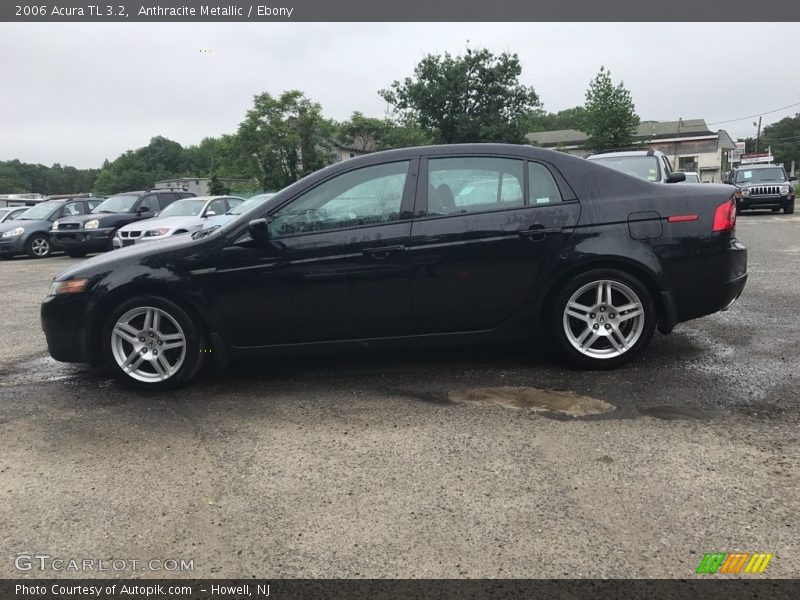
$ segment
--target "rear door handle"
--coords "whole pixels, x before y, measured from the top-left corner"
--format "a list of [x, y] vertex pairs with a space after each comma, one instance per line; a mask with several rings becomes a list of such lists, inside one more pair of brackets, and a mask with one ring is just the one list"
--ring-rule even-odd
[[562, 228], [546, 228], [541, 225], [535, 225], [528, 229], [519, 231], [519, 237], [526, 238], [532, 241], [543, 241], [548, 234], [562, 233]]
[[374, 248], [369, 248], [364, 250], [363, 253], [371, 257], [376, 260], [383, 260], [387, 258], [390, 253], [404, 250], [406, 246], [400, 245], [390, 246]]

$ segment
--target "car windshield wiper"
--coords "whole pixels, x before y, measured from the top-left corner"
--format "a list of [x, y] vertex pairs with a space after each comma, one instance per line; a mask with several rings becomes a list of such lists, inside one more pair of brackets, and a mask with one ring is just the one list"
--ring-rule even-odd
[[102, 210], [103, 211], [98, 211], [92, 214], [114, 214], [114, 211]]

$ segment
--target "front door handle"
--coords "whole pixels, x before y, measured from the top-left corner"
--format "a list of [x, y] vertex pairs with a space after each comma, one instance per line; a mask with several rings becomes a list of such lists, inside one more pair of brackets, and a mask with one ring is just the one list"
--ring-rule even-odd
[[387, 258], [390, 253], [404, 250], [406, 246], [400, 245], [394, 246], [389, 246], [374, 248], [369, 248], [364, 250], [363, 253], [371, 257], [376, 260], [383, 260]]
[[562, 228], [546, 228], [542, 225], [535, 225], [528, 229], [519, 231], [519, 237], [526, 238], [532, 241], [543, 241], [548, 234], [562, 233]]

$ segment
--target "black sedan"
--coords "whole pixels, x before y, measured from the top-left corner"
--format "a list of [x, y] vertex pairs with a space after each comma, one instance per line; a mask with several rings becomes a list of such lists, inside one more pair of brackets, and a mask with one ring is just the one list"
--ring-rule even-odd
[[278, 193], [269, 204], [255, 208], [205, 237], [134, 246], [86, 261], [56, 277], [40, 312], [51, 355], [59, 361], [107, 364], [124, 380], [149, 389], [187, 383], [210, 356], [221, 366], [241, 355], [281, 353], [291, 349], [350, 348], [531, 339], [545, 332], [565, 357], [582, 368], [610, 368], [629, 362], [647, 346], [656, 328], [666, 335], [677, 323], [726, 309], [741, 293], [746, 281], [746, 248], [734, 237], [735, 203], [730, 185], [666, 186], [649, 183], [563, 153], [524, 146], [483, 144], [424, 147], [384, 152], [344, 161], [313, 174]]

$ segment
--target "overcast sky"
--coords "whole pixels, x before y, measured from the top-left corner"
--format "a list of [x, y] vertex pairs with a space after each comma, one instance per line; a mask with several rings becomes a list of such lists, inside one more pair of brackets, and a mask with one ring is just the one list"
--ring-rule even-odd
[[[709, 123], [738, 119], [800, 102], [800, 81], [787, 62], [767, 51], [749, 51], [739, 26], [731, 24], [313, 24], [298, 23], [188, 24], [4, 24], [0, 24], [0, 55], [2, 59], [0, 106], [0, 160], [17, 158], [26, 162], [94, 167], [124, 151], [146, 145], [152, 136], [162, 135], [188, 146], [206, 137], [234, 132], [256, 94], [265, 91], [275, 94], [297, 88], [322, 105], [326, 116], [342, 120], [355, 110], [377, 117], [385, 115], [386, 105], [375, 92], [408, 75], [425, 53], [462, 52], [467, 44], [520, 54], [523, 82], [534, 87], [549, 112], [583, 104], [586, 86], [603, 64], [630, 89], [641, 119], [665, 120], [703, 118]], [[794, 40], [796, 24], [747, 24], [749, 40]], [[755, 134], [752, 117], [710, 127], [725, 128], [735, 137]], [[799, 111], [799, 106], [764, 115], [764, 125]]]

